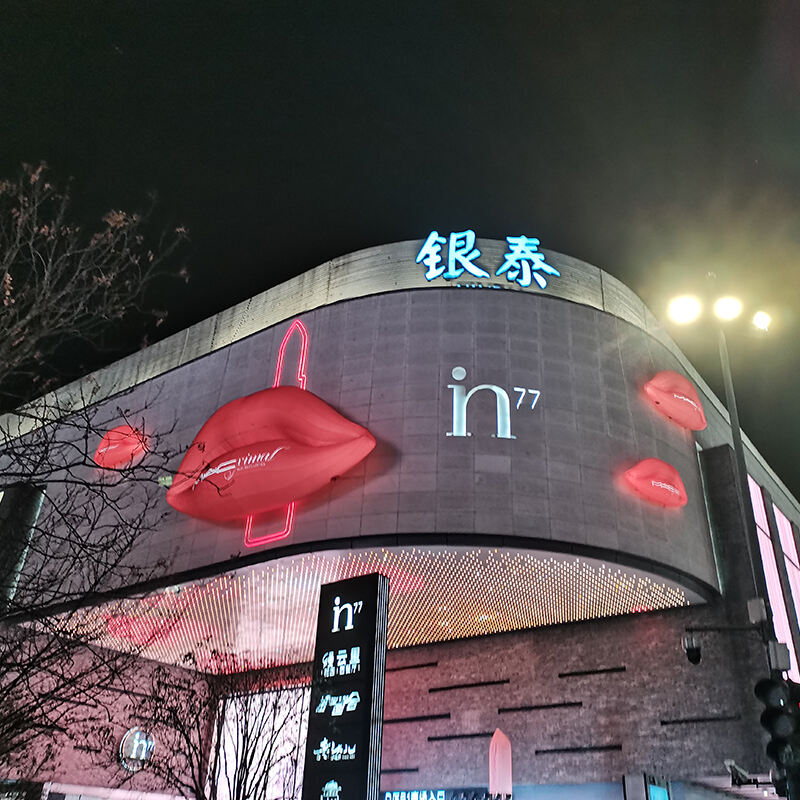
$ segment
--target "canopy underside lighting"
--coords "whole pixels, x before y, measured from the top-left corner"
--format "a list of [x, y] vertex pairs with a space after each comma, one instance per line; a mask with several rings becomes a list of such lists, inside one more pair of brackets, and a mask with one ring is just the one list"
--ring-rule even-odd
[[320, 584], [378, 571], [389, 577], [391, 589], [388, 642], [391, 649], [561, 623], [669, 608], [702, 602], [702, 598], [681, 585], [649, 573], [603, 561], [574, 556], [506, 548], [431, 546], [322, 551], [272, 560], [202, 581], [173, 587], [145, 596], [127, 598], [66, 614], [57, 623], [64, 632], [76, 633], [110, 649], [135, 652], [150, 659], [211, 672], [243, 671], [310, 661], [313, 657], [314, 633]]

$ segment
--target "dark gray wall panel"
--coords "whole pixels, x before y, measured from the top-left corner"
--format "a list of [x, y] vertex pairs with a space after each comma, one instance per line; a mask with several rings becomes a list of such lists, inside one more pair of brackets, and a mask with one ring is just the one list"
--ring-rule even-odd
[[[641, 385], [659, 369], [680, 369], [672, 353], [639, 329], [597, 309], [520, 291], [430, 290], [393, 293], [346, 301], [301, 315], [310, 335], [308, 388], [349, 418], [369, 428], [379, 442], [373, 454], [325, 490], [298, 502], [294, 534], [273, 546], [365, 536], [416, 534], [481, 534], [537, 539], [553, 548], [594, 547], [607, 549], [610, 558], [632, 557], [654, 562], [716, 587], [716, 572], [708, 533], [693, 436], [665, 419], [642, 400]], [[289, 325], [287, 321], [138, 386], [125, 402], [146, 405], [149, 425], [166, 430], [174, 423], [173, 444], [186, 448], [205, 420], [224, 403], [272, 385], [278, 348]], [[150, 540], [151, 556], [170, 558], [172, 572], [224, 560], [245, 552], [241, 526], [218, 526], [171, 512], [162, 533]], [[648, 456], [664, 459], [678, 469], [689, 493], [689, 505], [675, 512], [657, 508], [619, 490], [614, 482], [625, 469]], [[468, 437], [446, 436], [452, 428], [452, 368], [465, 368], [464, 387], [495, 383], [509, 394], [513, 440], [496, 437], [495, 393], [479, 391], [468, 404]], [[515, 386], [542, 391], [535, 409], [523, 402], [517, 411]], [[289, 377], [296, 340], [287, 350]]]

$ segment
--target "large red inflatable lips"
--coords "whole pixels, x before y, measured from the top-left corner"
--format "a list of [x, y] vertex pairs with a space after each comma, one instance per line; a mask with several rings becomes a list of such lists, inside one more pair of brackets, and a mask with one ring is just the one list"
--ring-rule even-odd
[[704, 430], [707, 424], [702, 404], [694, 386], [685, 376], [673, 371], [661, 371], [644, 385], [644, 392], [660, 412], [681, 426], [691, 430]]
[[147, 440], [142, 432], [128, 425], [122, 425], [111, 430], [106, 433], [98, 446], [94, 458], [95, 463], [101, 468], [112, 469], [127, 466], [133, 462], [147, 450]]
[[649, 458], [640, 462], [625, 472], [625, 479], [634, 491], [645, 499], [654, 504], [666, 507], [677, 508], [685, 506], [688, 501], [686, 490], [678, 472], [673, 466], [659, 459]]
[[292, 386], [281, 386], [263, 390], [228, 403], [213, 414], [198, 433], [183, 460], [167, 494], [167, 501], [179, 511], [198, 518], [221, 522], [236, 520], [282, 507], [322, 488], [360, 462], [375, 447], [375, 439], [365, 428], [348, 420], [311, 392]]

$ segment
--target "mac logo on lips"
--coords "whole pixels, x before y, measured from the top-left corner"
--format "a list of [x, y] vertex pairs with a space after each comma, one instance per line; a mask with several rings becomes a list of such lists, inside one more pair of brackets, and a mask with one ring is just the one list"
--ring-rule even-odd
[[[214, 413], [197, 433], [167, 493], [167, 501], [181, 513], [216, 522], [245, 521], [245, 545], [263, 544], [288, 536], [293, 526], [295, 501], [321, 489], [365, 458], [375, 448], [375, 439], [367, 429], [348, 420], [317, 396], [306, 390], [305, 362], [308, 348], [308, 334], [301, 322], [295, 320], [281, 343], [273, 387], [229, 402]], [[301, 346], [297, 372], [298, 386], [280, 386], [287, 343], [293, 334], [300, 334]], [[257, 537], [252, 536], [254, 515], [285, 508], [284, 530]]]
[[688, 501], [687, 493], [678, 471], [671, 465], [657, 458], [648, 458], [638, 463], [624, 473], [625, 478], [630, 487], [643, 498], [654, 504], [670, 508], [677, 508], [685, 506]]
[[692, 430], [704, 430], [707, 424], [702, 404], [694, 386], [686, 377], [674, 371], [668, 370], [658, 373], [644, 385], [643, 389], [645, 394], [658, 411], [682, 427]]

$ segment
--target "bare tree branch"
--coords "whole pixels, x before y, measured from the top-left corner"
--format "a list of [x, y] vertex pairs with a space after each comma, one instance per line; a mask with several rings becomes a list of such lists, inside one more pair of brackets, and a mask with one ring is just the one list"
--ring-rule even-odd
[[[147, 405], [131, 406], [124, 391], [111, 403], [97, 404], [91, 381], [82, 382], [80, 398], [52, 393], [19, 408], [0, 426], [0, 767], [2, 774], [31, 779], [53, 756], [72, 725], [108, 725], [108, 706], [96, 685], [114, 685], [137, 658], [136, 646], [122, 654], [95, 646], [109, 621], [99, 617], [92, 627], [71, 625], [74, 611], [99, 593], [161, 575], [165, 565], [148, 559], [146, 541], [158, 530], [166, 508], [158, 478], [176, 456], [162, 445], [168, 430], [150, 431], [145, 424]], [[54, 363], [64, 342], [77, 341], [101, 346], [108, 332], [127, 314], [144, 311], [144, 292], [164, 272], [186, 234], [180, 228], [152, 243], [145, 216], [115, 210], [105, 215], [97, 230], [87, 231], [69, 220], [69, 194], [48, 183], [46, 165], [24, 166], [17, 179], [0, 181], [0, 404], [7, 406], [41, 393], [63, 371]], [[114, 469], [100, 469], [94, 461], [97, 446], [107, 431], [124, 423], [138, 430], [148, 445], [142, 458]], [[55, 617], [49, 613], [55, 603], [68, 610]]]

